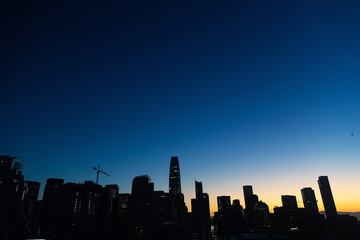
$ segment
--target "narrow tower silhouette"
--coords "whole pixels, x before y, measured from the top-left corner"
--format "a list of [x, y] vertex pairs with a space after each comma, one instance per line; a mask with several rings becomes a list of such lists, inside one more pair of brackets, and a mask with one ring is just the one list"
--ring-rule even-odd
[[180, 170], [178, 157], [175, 156], [171, 157], [169, 176], [169, 195], [171, 210], [170, 218], [171, 216], [172, 221], [181, 222], [186, 214], [187, 210], [184, 200], [184, 196], [181, 192], [181, 187]]
[[203, 193], [203, 191], [202, 182], [199, 182], [195, 181], [195, 188], [196, 198], [191, 200], [193, 218], [194, 218], [195, 225], [195, 229], [194, 229], [198, 236], [198, 239], [203, 240], [207, 240], [211, 239], [211, 231], [210, 216], [209, 197], [207, 193]]
[[248, 210], [252, 207], [250, 207], [250, 199], [253, 194], [253, 190], [251, 185], [247, 185], [243, 186], [243, 190], [244, 196], [246, 210], [247, 208]]
[[169, 175], [169, 193], [173, 195], [176, 195], [181, 193], [181, 185], [180, 174], [180, 170], [178, 158], [179, 157], [173, 156], [171, 159]]
[[318, 180], [318, 182], [325, 210], [327, 220], [336, 220], [337, 218], [337, 212], [336, 208], [331, 189], [329, 181], [327, 176], [320, 176]]

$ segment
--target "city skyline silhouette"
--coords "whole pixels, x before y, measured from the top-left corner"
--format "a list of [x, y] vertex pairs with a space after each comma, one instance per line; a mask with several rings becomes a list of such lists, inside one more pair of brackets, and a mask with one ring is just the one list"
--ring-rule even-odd
[[2, 214], [0, 218], [0, 236], [5, 239], [52, 238], [68, 239], [68, 237], [102, 239], [109, 237], [117, 239], [141, 239], [145, 237], [149, 239], [196, 239], [200, 240], [221, 239], [225, 240], [230, 237], [240, 239], [280, 239], [307, 237], [334, 237], [338, 239], [356, 239], [360, 236], [358, 214], [337, 212], [328, 176], [318, 176], [318, 183], [325, 210], [325, 214], [319, 211], [317, 198], [313, 189], [309, 187], [301, 188], [303, 207], [299, 205], [295, 195], [281, 195], [282, 206], [275, 206], [271, 214], [268, 204], [259, 198], [252, 185], [243, 185], [244, 207], [238, 199], [231, 200], [231, 196], [223, 195], [217, 197], [217, 209], [211, 218], [209, 196], [203, 189], [203, 183], [195, 180], [195, 198], [191, 199], [191, 210], [186, 205], [181, 188], [181, 174], [178, 156], [171, 156], [169, 171], [169, 184], [167, 190], [156, 190], [148, 174], [133, 177], [131, 193], [120, 193], [118, 184], [109, 184], [102, 186], [98, 184], [99, 167], [93, 169], [97, 170], [96, 182], [92, 181], [85, 181], [81, 183], [72, 183], [56, 178], [47, 178], [43, 199], [39, 201], [38, 197], [40, 186], [39, 182], [25, 180], [22, 174], [24, 162], [19, 157], [0, 156], [0, 210]]
[[0, 59], [0, 107], [2, 115], [0, 119], [0, 155], [19, 156], [24, 162], [23, 175], [27, 181], [40, 182], [40, 200], [48, 178], [58, 178], [70, 183], [96, 182], [97, 167], [110, 175], [99, 175], [99, 185], [118, 184], [120, 193], [131, 193], [132, 181], [135, 176], [149, 175], [156, 191], [168, 191], [169, 157], [178, 155], [181, 172], [181, 190], [188, 208], [195, 197], [194, 179], [203, 183], [203, 192], [208, 194], [211, 216], [217, 211], [217, 196], [229, 196], [244, 205], [243, 186], [250, 185], [259, 199], [267, 204], [271, 213], [275, 206], [282, 206], [282, 195], [295, 196], [299, 207], [303, 207], [301, 189], [313, 188], [320, 211], [325, 211], [317, 181], [319, 176], [328, 176], [337, 212], [360, 212], [360, 177], [359, 173], [360, 165], [360, 44], [360, 1], [328, 1], [318, 0], [305, 3], [301, 1], [210, 1], [188, 2], [128, 0], [101, 3], [91, 0], [84, 2], [6, 2], [0, 10], [2, 39]]
[[[296, 203], [299, 208], [304, 208], [303, 196], [302, 191], [307, 188], [311, 189], [315, 193], [316, 201], [319, 211], [325, 214], [325, 210], [319, 185], [315, 186], [304, 186], [296, 192], [296, 190], [291, 191], [296, 193], [290, 195], [296, 197]], [[173, 166], [178, 166], [174, 168], [179, 170], [179, 161], [177, 156], [172, 156], [171, 159], [169, 180], [168, 187], [163, 189], [156, 188], [156, 182], [152, 181], [154, 185], [154, 190], [158, 190], [162, 191], [171, 192], [171, 186], [176, 186], [176, 193], [178, 190], [181, 194], [181, 184], [180, 175], [174, 178], [179, 179], [177, 183], [171, 183], [171, 180], [174, 173]], [[250, 193], [246, 193], [252, 195], [255, 191], [253, 190], [254, 186], [252, 185], [242, 185], [239, 183], [242, 190], [237, 194], [227, 194], [223, 193], [215, 196], [211, 196], [210, 199], [216, 199], [220, 196], [224, 196], [225, 195], [230, 197], [233, 199], [240, 199], [240, 203], [245, 207], [246, 204], [245, 193], [249, 191], [244, 189], [248, 187], [252, 188]], [[275, 208], [284, 204], [282, 197], [289, 194], [282, 193], [277, 197], [280, 199], [278, 204], [276, 205], [269, 204], [269, 208], [271, 213], [273, 212], [273, 208]], [[211, 216], [214, 216], [214, 212], [218, 209], [218, 201], [210, 202], [210, 210]], [[336, 212], [343, 213], [348, 213], [352, 214], [358, 218], [360, 217], [360, 211], [349, 211], [337, 210], [335, 209]], [[85, 179], [75, 183], [83, 183], [89, 181], [96, 183], [98, 178], [96, 173], [95, 179]], [[46, 184], [40, 183], [41, 189], [38, 199], [42, 200], [44, 188], [45, 188]], [[23, 160], [19, 157], [15, 157], [11, 156], [22, 164], [21, 169], [24, 164]], [[266, 199], [261, 197], [261, 193], [257, 192], [259, 199], [267, 203]], [[190, 196], [183, 196], [187, 199], [196, 197], [196, 192]], [[113, 185], [111, 184], [119, 185], [119, 183], [108, 181], [108, 183], [103, 185]], [[151, 175], [144, 173], [137, 176], [148, 176], [151, 181]], [[24, 180], [29, 181], [34, 181], [28, 178], [29, 177], [24, 176]], [[191, 202], [185, 200], [186, 205], [190, 207]], [[129, 192], [125, 192], [120, 189], [120, 193], [131, 193], [131, 188]], [[201, 181], [201, 179], [196, 179], [196, 176], [193, 180], [196, 182], [197, 180]], [[51, 177], [51, 179], [60, 179], [62, 178]], [[67, 182], [71, 182], [64, 178], [63, 181]], [[319, 180], [322, 177], [328, 177], [326, 176], [319, 176]], [[179, 174], [181, 172], [176, 172]], [[281, 192], [281, 189], [278, 191]], [[334, 198], [336, 199], [336, 195]], [[132, 177], [135, 178], [136, 176]]]

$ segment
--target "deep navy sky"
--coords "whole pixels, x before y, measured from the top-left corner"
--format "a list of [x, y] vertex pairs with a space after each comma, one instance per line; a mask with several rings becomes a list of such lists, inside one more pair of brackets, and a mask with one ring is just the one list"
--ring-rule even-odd
[[[118, 183], [122, 192], [130, 192], [132, 177], [149, 173], [157, 189], [168, 190], [168, 171], [171, 155], [179, 156], [183, 187], [187, 200], [194, 195], [194, 177], [203, 182], [205, 191], [209, 191], [213, 207], [216, 195], [227, 194], [242, 199], [241, 185], [252, 184], [261, 199], [276, 206], [281, 194], [299, 194], [301, 187], [310, 186], [317, 190], [316, 177], [328, 174], [332, 185], [353, 183], [359, 188], [360, 150], [360, 1], [106, 1], [62, 1], [48, 2], [28, 1], [5, 5], [1, 11], [1, 87], [0, 154], [19, 156], [24, 160], [24, 179], [45, 182], [48, 177], [58, 177], [70, 181], [95, 180], [95, 172], [90, 168], [98, 164], [113, 177], [101, 176], [101, 184]], [[350, 209], [349, 203], [343, 203], [343, 209]], [[351, 210], [360, 210], [360, 205], [355, 205]], [[359, 202], [360, 194], [351, 198]]]

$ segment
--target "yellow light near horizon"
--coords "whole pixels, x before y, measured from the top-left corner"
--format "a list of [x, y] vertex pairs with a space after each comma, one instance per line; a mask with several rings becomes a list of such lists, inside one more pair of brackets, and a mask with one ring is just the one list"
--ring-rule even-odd
[[[300, 192], [301, 188], [310, 186], [314, 189], [318, 205], [319, 211], [324, 211], [323, 203], [322, 201], [320, 192], [316, 182], [313, 181], [312, 185], [305, 182], [304, 184], [284, 183], [276, 188], [271, 188], [268, 186], [254, 186], [254, 193], [258, 195], [260, 200], [264, 201], [269, 207], [269, 211], [272, 212], [275, 206], [282, 206], [281, 195], [295, 195], [298, 203], [298, 207], [303, 207], [302, 197]], [[350, 179], [342, 178], [341, 179], [337, 178], [335, 182], [330, 179], [331, 187], [336, 207], [338, 212], [360, 212], [360, 191], [354, 191], [354, 189], [360, 189], [360, 183], [354, 182]], [[217, 196], [227, 195], [231, 197], [231, 202], [235, 199], [239, 199], [242, 206], [245, 207], [242, 190], [238, 187], [225, 187], [225, 183], [223, 188], [213, 188], [208, 192], [209, 196], [211, 217], [217, 210]], [[187, 198], [186, 204], [191, 211], [191, 200]], [[231, 192], [236, 194], [228, 194]], [[278, 184], [272, 184], [276, 186]]]

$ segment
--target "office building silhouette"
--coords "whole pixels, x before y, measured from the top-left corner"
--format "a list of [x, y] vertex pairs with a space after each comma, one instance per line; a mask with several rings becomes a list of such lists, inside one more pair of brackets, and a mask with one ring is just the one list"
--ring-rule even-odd
[[296, 197], [297, 196], [287, 195], [283, 195], [281, 196], [283, 207], [288, 208], [294, 208], [294, 209], [298, 208]]
[[43, 199], [44, 202], [49, 201], [55, 199], [56, 199], [60, 186], [64, 183], [64, 179], [50, 178], [48, 179], [47, 180], [46, 185], [44, 190]]
[[131, 211], [133, 216], [136, 223], [136, 229], [137, 235], [141, 236], [151, 230], [153, 219], [152, 208], [152, 204], [154, 188], [154, 183], [152, 183], [150, 177], [147, 175], [141, 175], [143, 176], [138, 176], [134, 178], [132, 183], [131, 200]]
[[254, 224], [255, 216], [254, 208], [256, 204], [259, 200], [257, 195], [255, 194], [253, 194], [253, 189], [251, 185], [245, 185], [244, 187], [243, 185], [243, 189], [245, 204], [245, 211], [244, 211], [247, 222], [247, 223], [249, 226]]
[[240, 201], [236, 198], [231, 206], [231, 200], [230, 196], [218, 196], [217, 199], [218, 208], [218, 212], [215, 212], [214, 215], [215, 230], [220, 238], [220, 239], [224, 238], [226, 239], [227, 234], [231, 233], [235, 233], [239, 231], [242, 227], [243, 223], [243, 213], [242, 215], [243, 209], [241, 205], [240, 206]]
[[303, 208], [298, 208], [296, 197], [297, 196], [289, 195], [282, 195], [281, 197], [283, 206], [279, 207], [274, 207], [274, 216], [275, 220], [280, 228], [287, 231], [292, 228], [300, 228], [301, 226], [301, 221], [304, 210]]
[[104, 218], [112, 216], [116, 216], [119, 212], [119, 201], [118, 203], [119, 186], [116, 184], [107, 184], [102, 190], [101, 195], [99, 199], [101, 202], [100, 207], [101, 205], [101, 212], [106, 216], [103, 216]]
[[326, 215], [326, 218], [329, 220], [336, 220], [337, 218], [337, 212], [336, 208], [331, 189], [329, 181], [327, 176], [320, 176], [318, 180], [318, 184], [320, 189], [320, 191], [324, 206]]
[[245, 208], [247, 209], [251, 208], [250, 205], [250, 198], [253, 194], [253, 190], [251, 185], [246, 185], [242, 187], [244, 188], [243, 189], [245, 204]]
[[230, 196], [219, 196], [217, 197], [218, 211], [220, 212], [230, 207], [231, 205], [231, 203]]
[[195, 181], [195, 189], [196, 195], [195, 193], [196, 198], [201, 198], [201, 197], [203, 193], [202, 182], [199, 182]]
[[154, 192], [154, 183], [152, 183], [150, 177], [147, 175], [141, 175], [143, 176], [138, 176], [133, 179], [132, 185], [132, 189], [131, 194], [133, 199], [137, 202], [139, 201], [145, 203], [142, 205], [146, 205], [151, 201], [152, 195], [153, 190]]
[[207, 240], [211, 239], [210, 211], [209, 202], [209, 197], [207, 193], [203, 193], [202, 190], [202, 183], [200, 182], [195, 181], [195, 186], [196, 198], [191, 200], [193, 219], [194, 217], [195, 227], [195, 234], [196, 232], [198, 238], [196, 239]]
[[57, 215], [58, 213], [59, 195], [60, 188], [63, 184], [65, 179], [49, 178], [51, 179], [47, 179], [47, 180], [44, 191], [42, 203], [40, 220], [43, 227], [42, 231], [45, 233], [49, 233], [56, 232], [56, 228], [58, 227], [58, 223], [57, 225], [58, 219]]
[[253, 213], [253, 219], [255, 226], [260, 227], [265, 227], [269, 224], [270, 220], [269, 211], [268, 205], [265, 202], [261, 201], [257, 201], [254, 206]]
[[301, 189], [301, 193], [303, 201], [304, 207], [307, 213], [312, 214], [319, 214], [316, 197], [315, 198], [315, 193], [313, 189], [309, 187]]
[[240, 204], [240, 200], [238, 199], [234, 199], [232, 203], [233, 206], [237, 206], [240, 207], [241, 205]]
[[38, 208], [37, 203], [38, 195], [40, 187], [40, 183], [39, 182], [31, 181], [24, 181], [24, 188], [23, 199], [24, 217], [28, 219], [29, 218], [34, 218], [36, 214], [37, 206]]

